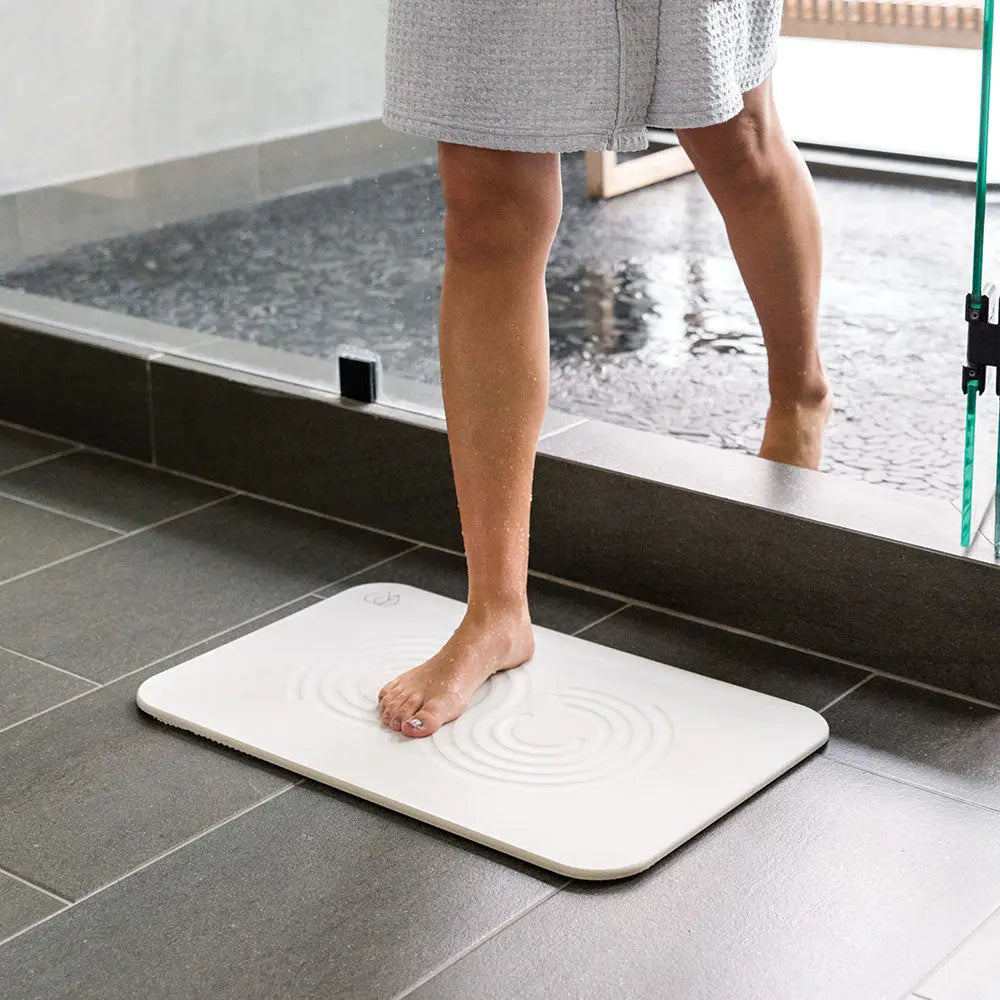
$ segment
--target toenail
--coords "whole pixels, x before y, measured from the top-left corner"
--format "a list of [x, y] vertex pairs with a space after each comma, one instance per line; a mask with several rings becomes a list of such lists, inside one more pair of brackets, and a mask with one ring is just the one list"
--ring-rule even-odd
[[397, 720], [393, 720], [390, 727], [394, 730], [399, 730], [401, 727], [401, 723]]
[[424, 727], [424, 723], [418, 718], [413, 718], [408, 723], [411, 727], [419, 730]]

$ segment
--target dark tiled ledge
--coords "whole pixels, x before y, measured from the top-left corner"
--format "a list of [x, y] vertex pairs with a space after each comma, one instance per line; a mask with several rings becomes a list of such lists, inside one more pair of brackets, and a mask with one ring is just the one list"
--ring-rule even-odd
[[[545, 420], [536, 466], [532, 521], [532, 569], [834, 657], [992, 701], [1000, 701], [1000, 673], [994, 668], [997, 629], [991, 624], [1000, 586], [991, 546], [981, 535], [968, 553], [957, 546], [958, 514], [949, 503], [776, 464], [551, 410]], [[339, 397], [336, 364], [0, 289], [0, 418], [185, 473], [456, 551], [463, 549], [439, 388], [386, 375], [379, 404], [364, 405]]]

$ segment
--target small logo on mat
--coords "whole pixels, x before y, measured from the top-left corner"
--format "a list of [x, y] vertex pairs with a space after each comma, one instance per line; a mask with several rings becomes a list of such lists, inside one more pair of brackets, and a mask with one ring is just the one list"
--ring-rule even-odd
[[385, 607], [398, 605], [401, 595], [397, 592], [386, 591], [381, 593], [375, 592], [367, 594], [364, 599], [366, 602]]

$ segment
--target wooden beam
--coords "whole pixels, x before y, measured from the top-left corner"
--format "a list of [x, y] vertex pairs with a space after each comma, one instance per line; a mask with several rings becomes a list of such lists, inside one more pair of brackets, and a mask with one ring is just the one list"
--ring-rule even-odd
[[588, 194], [594, 198], [608, 198], [658, 182], [691, 172], [695, 169], [683, 148], [678, 145], [618, 163], [616, 153], [608, 151], [591, 151], [586, 153], [587, 181]]
[[960, 0], [931, 0], [927, 3], [920, 0], [785, 0], [781, 31], [782, 35], [844, 40], [970, 48], [982, 48], [983, 8], [981, 4]]

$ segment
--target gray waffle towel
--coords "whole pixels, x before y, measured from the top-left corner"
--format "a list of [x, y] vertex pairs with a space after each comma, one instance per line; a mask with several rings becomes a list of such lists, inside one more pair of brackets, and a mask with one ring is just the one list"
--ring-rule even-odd
[[398, 131], [463, 144], [502, 149], [543, 152], [591, 150], [635, 151], [649, 147], [646, 127], [677, 128], [712, 125], [734, 117], [743, 107], [742, 94], [762, 82], [775, 65], [783, 0], [391, 0], [385, 56], [386, 92], [383, 113], [385, 124]]

